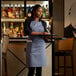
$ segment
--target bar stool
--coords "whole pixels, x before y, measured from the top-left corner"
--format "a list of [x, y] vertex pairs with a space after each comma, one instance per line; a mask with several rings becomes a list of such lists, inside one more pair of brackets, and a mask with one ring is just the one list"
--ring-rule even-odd
[[[68, 38], [64, 40], [58, 40], [57, 45], [57, 49], [55, 53], [55, 56], [57, 56], [57, 60], [58, 64], [57, 62], [58, 66], [57, 64], [58, 70], [58, 75], [56, 76], [59, 76], [59, 70], [60, 68], [64, 68], [64, 76], [66, 76], [66, 68], [70, 69], [71, 67], [72, 71], [72, 76], [74, 76], [73, 63], [73, 53], [72, 55], [73, 51], [72, 50], [73, 46], [73, 42], [74, 38]], [[71, 66], [66, 66], [66, 56], [70, 56], [71, 58]], [[60, 66], [59, 64], [59, 60], [60, 56], [63, 56], [64, 58], [64, 66]]]

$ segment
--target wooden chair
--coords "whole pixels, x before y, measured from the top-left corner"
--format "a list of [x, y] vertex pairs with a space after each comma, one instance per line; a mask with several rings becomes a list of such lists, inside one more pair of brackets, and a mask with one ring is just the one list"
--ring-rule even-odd
[[[59, 68], [64, 68], [64, 76], [66, 76], [66, 68], [72, 68], [72, 76], [74, 76], [73, 65], [73, 56], [72, 52], [73, 54], [72, 48], [73, 50], [73, 42], [74, 38], [68, 38], [64, 40], [58, 40], [57, 42], [57, 46], [56, 44], [57, 48], [55, 54], [56, 57], [57, 55], [57, 60], [58, 64], [57, 62], [58, 66], [57, 64], [58, 70], [58, 74], [59, 72]], [[66, 66], [66, 56], [70, 56], [71, 58], [71, 66]], [[64, 66], [60, 66], [59, 63], [59, 57], [62, 56], [64, 57]], [[59, 74], [57, 75], [59, 76]]]

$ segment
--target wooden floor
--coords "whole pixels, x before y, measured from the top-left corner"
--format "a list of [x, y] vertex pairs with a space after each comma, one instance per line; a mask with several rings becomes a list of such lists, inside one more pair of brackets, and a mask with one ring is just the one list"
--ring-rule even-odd
[[[17, 76], [17, 75], [20, 71], [21, 70], [25, 67], [13, 54], [10, 54], [12, 53], [8, 51], [7, 54], [7, 72], [8, 70], [7, 74], [8, 72], [8, 76]], [[18, 43], [16, 44], [10, 44], [9, 47], [10, 51], [11, 51], [19, 58], [25, 63], [26, 63], [25, 60], [26, 62], [26, 58], [25, 57], [26, 53], [25, 50], [24, 52], [25, 44], [21, 44], [20, 42], [20, 44]], [[51, 67], [52, 63], [52, 51], [51, 46], [46, 49], [47, 57], [47, 66], [42, 68], [42, 76], [53, 76], [51, 75], [52, 73], [52, 65]], [[28, 70], [26, 67], [18, 76], [27, 76]], [[46, 45], [47, 45], [47, 44], [46, 43]]]

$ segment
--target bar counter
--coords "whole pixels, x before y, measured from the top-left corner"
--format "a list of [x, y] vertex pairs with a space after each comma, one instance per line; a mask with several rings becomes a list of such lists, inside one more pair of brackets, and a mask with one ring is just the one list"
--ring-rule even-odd
[[[31, 41], [26, 38], [28, 37], [24, 38], [26, 37], [22, 38], [9, 38], [8, 48], [7, 53], [7, 70], [8, 76], [16, 76], [20, 75], [23, 76], [27, 76], [27, 72], [28, 70], [26, 64], [26, 53], [25, 49], [28, 41]], [[46, 49], [47, 61], [47, 66], [45, 67], [43, 67], [42, 76], [47, 76], [47, 73], [49, 76], [53, 76], [51, 75], [52, 73], [52, 60], [51, 62], [52, 58], [52, 46], [51, 45]], [[46, 43], [46, 47], [47, 46], [50, 44]]]
[[[25, 39], [25, 37], [23, 38], [9, 38], [8, 48], [7, 53], [7, 66], [8, 76], [11, 76], [9, 75], [14, 76], [15, 76], [19, 74], [23, 75], [24, 74], [26, 76], [28, 75], [26, 75], [28, 70], [27, 70], [26, 66], [27, 68], [26, 63], [26, 51], [25, 50], [27, 42], [31, 40], [27, 40], [27, 36]], [[43, 67], [43, 70], [42, 75], [45, 76], [47, 75], [47, 72], [49, 76], [53, 76], [51, 75], [52, 73], [51, 74], [52, 70], [52, 65], [51, 67], [52, 63], [52, 46], [46, 49], [47, 51], [46, 50], [47, 54], [47, 62], [49, 64], [45, 67]], [[76, 75], [76, 71], [75, 73], [76, 67], [76, 38], [74, 38], [73, 54], [74, 69], [74, 76]], [[69, 62], [70, 62], [68, 58], [67, 59], [68, 63], [67, 63], [69, 66]], [[67, 70], [68, 72], [67, 71], [68, 74], [66, 75], [70, 75], [69, 70]], [[48, 44], [49, 43], [46, 43], [46, 47]], [[63, 62], [62, 59], [61, 62]], [[23, 70], [22, 72], [20, 71]], [[71, 73], [71, 70], [70, 71]]]

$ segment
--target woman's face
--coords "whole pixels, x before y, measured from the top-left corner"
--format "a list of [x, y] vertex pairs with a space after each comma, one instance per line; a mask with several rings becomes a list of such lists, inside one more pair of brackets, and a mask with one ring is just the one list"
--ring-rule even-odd
[[35, 17], [41, 18], [43, 10], [42, 11], [42, 7], [39, 7], [34, 13]]

